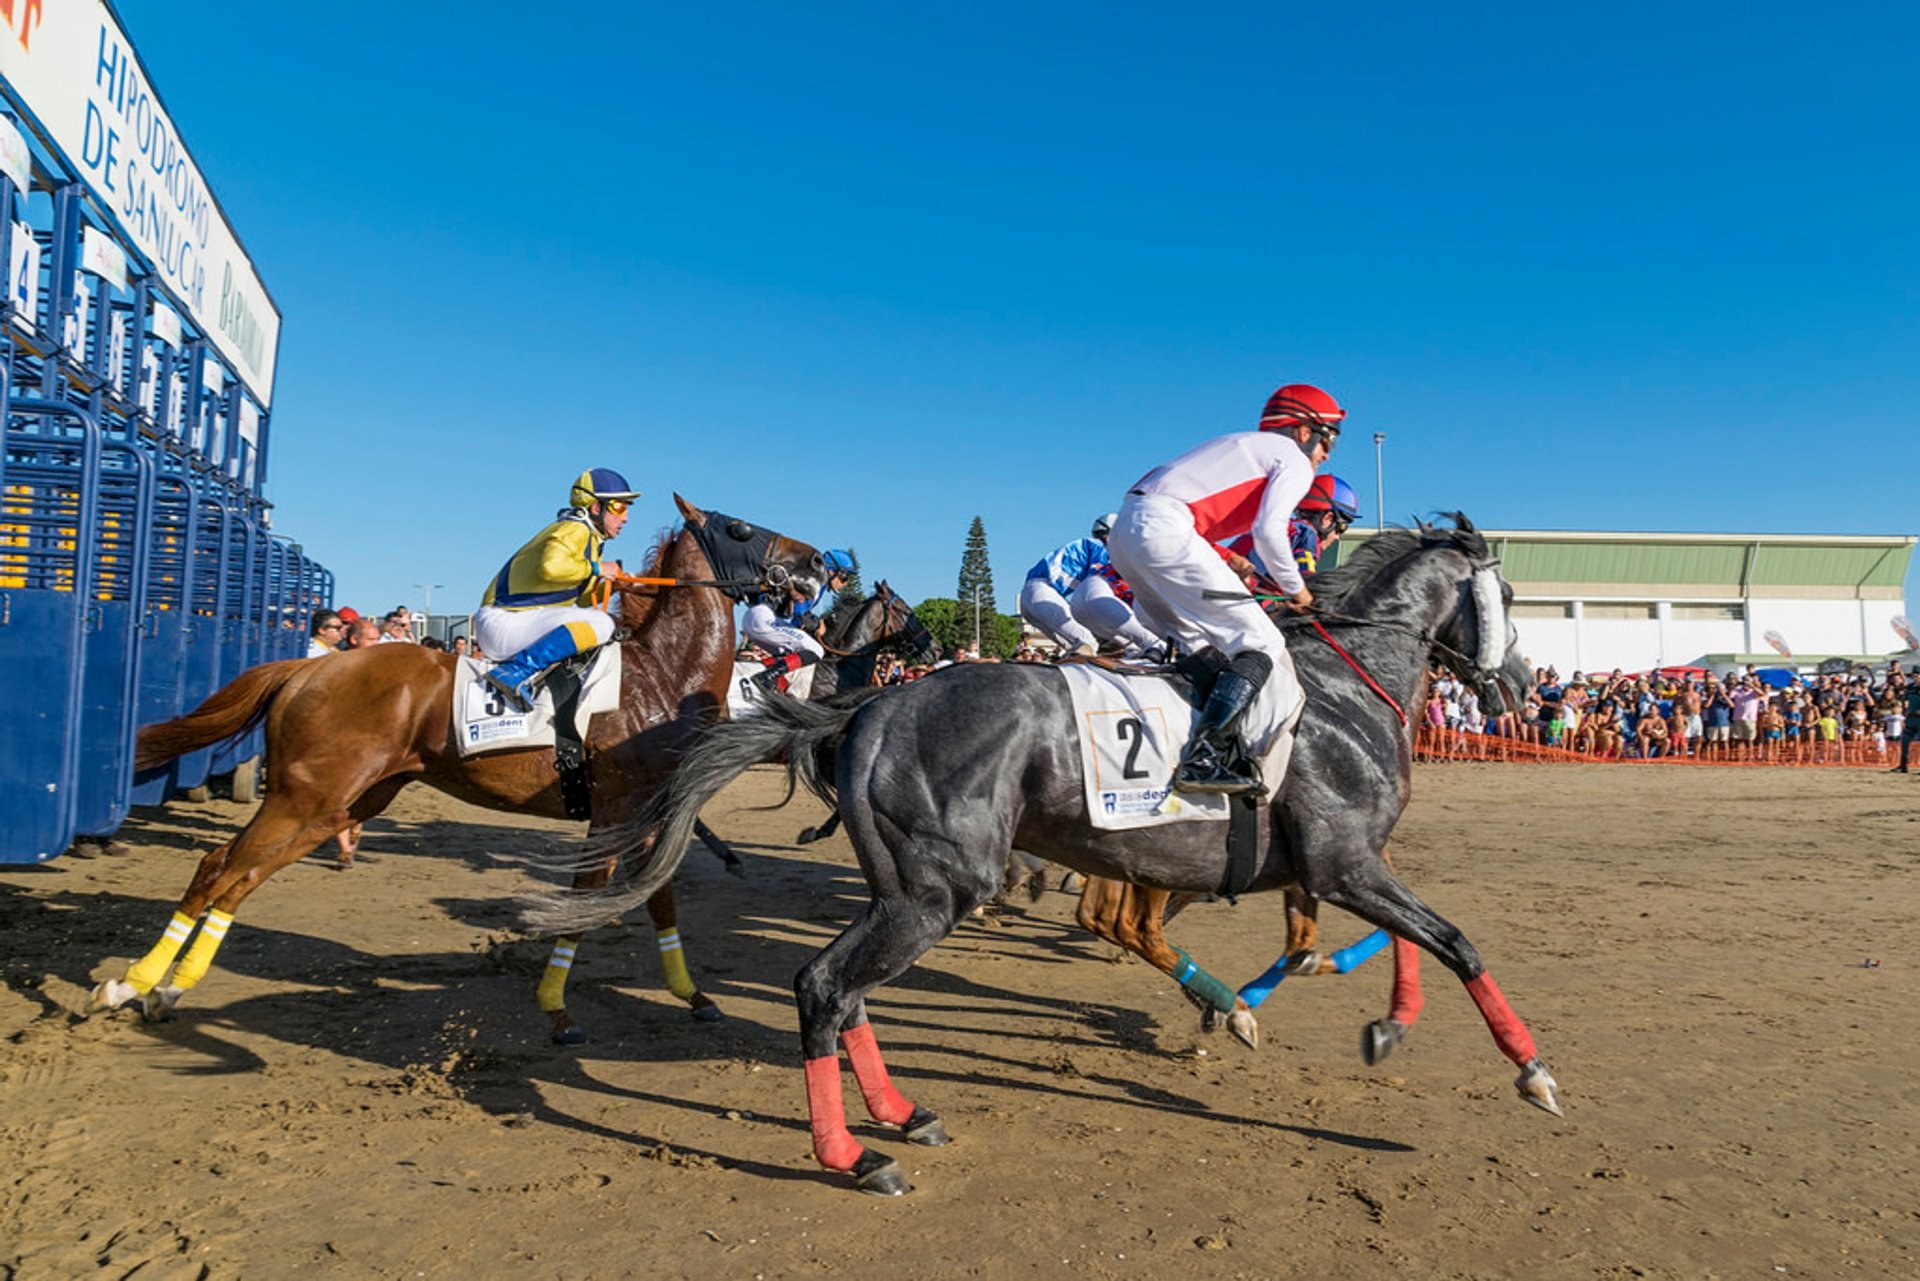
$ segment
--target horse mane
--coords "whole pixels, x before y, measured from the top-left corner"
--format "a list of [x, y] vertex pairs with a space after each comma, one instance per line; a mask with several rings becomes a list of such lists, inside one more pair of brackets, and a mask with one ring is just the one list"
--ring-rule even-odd
[[1371, 536], [1335, 569], [1315, 575], [1309, 583], [1316, 603], [1337, 611], [1392, 564], [1413, 552], [1435, 545], [1451, 545], [1477, 561], [1487, 559], [1491, 554], [1485, 539], [1468, 518], [1459, 512], [1438, 513], [1454, 522], [1450, 527], [1416, 521], [1414, 529], [1396, 526]]
[[[643, 595], [630, 592], [616, 593], [619, 611], [619, 621], [629, 629], [637, 628], [647, 620], [664, 595], [659, 592]], [[665, 560], [681, 531], [682, 526], [668, 526], [659, 531], [651, 547], [642, 559], [641, 576], [662, 576]]]

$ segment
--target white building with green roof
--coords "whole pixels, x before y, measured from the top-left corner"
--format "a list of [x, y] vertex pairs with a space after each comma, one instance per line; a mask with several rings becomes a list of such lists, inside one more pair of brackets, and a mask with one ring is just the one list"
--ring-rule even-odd
[[[1903, 586], [1916, 540], [1914, 536], [1641, 533], [1483, 530], [1515, 592], [1513, 615], [1522, 651], [1534, 666], [1556, 668], [1563, 677], [1576, 670], [1638, 670], [1669, 665], [1783, 662], [1767, 634], [1786, 643], [1794, 665], [1807, 666], [1837, 655], [1873, 663], [1912, 652], [1893, 624], [1906, 613]], [[1357, 543], [1372, 532], [1355, 527], [1343, 541]]]

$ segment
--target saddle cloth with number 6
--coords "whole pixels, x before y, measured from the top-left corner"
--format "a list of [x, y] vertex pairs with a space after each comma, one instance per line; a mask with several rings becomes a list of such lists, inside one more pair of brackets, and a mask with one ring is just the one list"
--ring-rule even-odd
[[[554, 699], [542, 683], [530, 712], [522, 713], [506, 705], [501, 697], [481, 676], [491, 666], [463, 656], [455, 672], [452, 705], [452, 732], [462, 757], [488, 752], [554, 745]], [[576, 707], [575, 725], [580, 740], [585, 743], [592, 714], [618, 708], [621, 666], [619, 644], [598, 647], [583, 679], [583, 689]]]
[[1082, 761], [1085, 799], [1092, 826], [1100, 830], [1127, 830], [1179, 822], [1224, 821], [1230, 816], [1228, 796], [1172, 792], [1171, 779], [1198, 713], [1181, 688], [1158, 676], [1123, 676], [1090, 664], [1066, 664], [1056, 668], [1068, 684]]

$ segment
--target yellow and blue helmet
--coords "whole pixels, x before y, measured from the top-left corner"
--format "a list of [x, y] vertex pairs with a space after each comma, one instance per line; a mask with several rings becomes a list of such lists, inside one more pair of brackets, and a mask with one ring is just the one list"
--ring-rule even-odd
[[641, 491], [631, 486], [621, 474], [609, 468], [592, 468], [582, 473], [574, 482], [570, 494], [570, 507], [588, 508], [599, 502], [610, 500], [632, 501], [640, 496]]

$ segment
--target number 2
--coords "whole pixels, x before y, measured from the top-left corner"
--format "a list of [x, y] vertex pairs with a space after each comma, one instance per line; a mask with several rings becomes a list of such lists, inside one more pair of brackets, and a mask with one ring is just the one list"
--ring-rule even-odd
[[1131, 744], [1123, 765], [1123, 778], [1131, 780], [1149, 777], [1148, 771], [1137, 768], [1137, 759], [1144, 742], [1144, 728], [1139, 718], [1129, 716], [1119, 720], [1115, 726], [1117, 738], [1124, 743], [1131, 739]]

